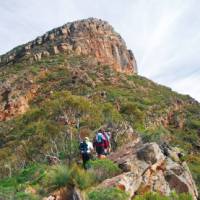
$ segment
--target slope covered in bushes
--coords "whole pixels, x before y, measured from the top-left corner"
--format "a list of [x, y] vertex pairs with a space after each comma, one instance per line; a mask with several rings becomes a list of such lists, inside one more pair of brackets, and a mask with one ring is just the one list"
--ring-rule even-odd
[[25, 61], [1, 68], [0, 69], [0, 79], [3, 85], [10, 84], [12, 89], [16, 91], [15, 96], [16, 99], [26, 94], [30, 87], [34, 86], [36, 90], [32, 96], [28, 99], [28, 106], [24, 112], [13, 117], [9, 120], [0, 122], [0, 174], [2, 178], [6, 176], [13, 175], [19, 170], [34, 163], [44, 164], [49, 162], [49, 157], [54, 156], [60, 159], [65, 159], [69, 165], [79, 158], [78, 144], [80, 136], [85, 135], [93, 137], [96, 130], [103, 125], [108, 124], [118, 124], [127, 122], [142, 136], [145, 141], [154, 141], [161, 142], [166, 141], [172, 145], [177, 146], [183, 151], [185, 155], [183, 159], [187, 160], [193, 173], [196, 181], [200, 186], [200, 167], [199, 153], [200, 143], [199, 139], [200, 121], [200, 105], [190, 97], [173, 92], [170, 88], [157, 84], [145, 78], [138, 75], [128, 75], [117, 72], [110, 67], [99, 64], [94, 58], [81, 56], [60, 54], [31, 64]]

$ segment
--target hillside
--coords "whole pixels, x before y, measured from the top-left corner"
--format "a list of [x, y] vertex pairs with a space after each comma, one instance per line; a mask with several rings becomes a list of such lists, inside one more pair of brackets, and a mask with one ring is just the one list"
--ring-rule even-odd
[[[160, 144], [167, 143], [174, 147], [178, 147], [184, 154], [183, 160], [187, 162], [199, 189], [200, 189], [200, 137], [200, 104], [189, 96], [179, 94], [164, 86], [155, 83], [137, 74], [137, 66], [133, 53], [127, 49], [123, 39], [105, 22], [95, 19], [89, 19], [67, 24], [60, 28], [55, 29], [27, 44], [16, 48], [1, 57], [0, 78], [1, 83], [0, 88], [0, 173], [1, 179], [0, 186], [3, 192], [7, 187], [11, 191], [24, 191], [30, 181], [28, 175], [20, 174], [22, 169], [27, 167], [27, 173], [35, 170], [34, 165], [39, 170], [38, 177], [43, 176], [43, 171], [51, 162], [51, 158], [55, 157], [69, 164], [79, 160], [78, 139], [86, 135], [92, 138], [97, 130], [102, 126], [109, 127], [115, 127], [131, 125], [135, 132], [139, 134], [144, 142], [156, 142]], [[116, 127], [113, 139], [113, 150], [116, 150], [131, 140], [125, 134], [119, 135]], [[19, 181], [13, 177], [18, 176], [22, 178], [26, 177], [29, 182], [23, 180]], [[45, 186], [37, 179], [36, 184]], [[14, 178], [6, 179], [9, 175]]]

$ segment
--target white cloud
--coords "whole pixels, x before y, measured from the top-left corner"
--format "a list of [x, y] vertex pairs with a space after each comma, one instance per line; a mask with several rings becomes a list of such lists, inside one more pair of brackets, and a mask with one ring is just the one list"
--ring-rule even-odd
[[[176, 81], [171, 84], [169, 84], [170, 86], [179, 92], [183, 93], [184, 94], [189, 94], [190, 92], [190, 95], [199, 100], [200, 98], [200, 94], [199, 85], [200, 81], [199, 74], [194, 74], [185, 78], [180, 79]], [[200, 69], [199, 71], [196, 73], [200, 73]]]
[[101, 18], [110, 22], [126, 41], [128, 47], [134, 51], [138, 64], [140, 74], [160, 83], [167, 85], [180, 92], [187, 93], [194, 97], [200, 101], [200, 84], [197, 83], [200, 81], [200, 58], [199, 54], [200, 50], [200, 17], [199, 13], [200, 7], [200, 1], [198, 0], [120, 0], [56, 0], [42, 0], [38, 1], [32, 0], [7, 0], [0, 2], [0, 53], [4, 53], [14, 47], [20, 44], [31, 40], [49, 30], [70, 21], [84, 18], [93, 17]]

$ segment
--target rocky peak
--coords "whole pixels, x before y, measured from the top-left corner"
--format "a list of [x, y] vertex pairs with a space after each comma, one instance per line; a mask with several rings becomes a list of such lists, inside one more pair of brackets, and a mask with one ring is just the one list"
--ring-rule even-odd
[[131, 50], [128, 50], [124, 41], [119, 34], [114, 31], [113, 27], [106, 22], [99, 19], [89, 18], [90, 19], [81, 20], [69, 23], [62, 26], [54, 29], [39, 37], [32, 41], [20, 46], [1, 56], [0, 57], [0, 67], [1, 67], [10, 63], [14, 63], [20, 60], [25, 59], [32, 62], [40, 60], [41, 58], [60, 53], [61, 53], [90, 56], [94, 56], [100, 64], [110, 65], [119, 72], [123, 72], [128, 74], [132, 74], [137, 73], [137, 68], [136, 61], [133, 54]]

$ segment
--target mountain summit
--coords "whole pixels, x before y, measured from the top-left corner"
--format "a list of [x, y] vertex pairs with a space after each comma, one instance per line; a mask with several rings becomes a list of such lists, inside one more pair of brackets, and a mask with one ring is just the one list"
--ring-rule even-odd
[[48, 57], [48, 56], [62, 52], [71, 53], [78, 55], [95, 56], [98, 61], [103, 64], [108, 65], [112, 65], [116, 70], [120, 72], [124, 72], [128, 74], [132, 74], [137, 73], [137, 66], [136, 61], [133, 54], [131, 50], [128, 50], [124, 41], [119, 34], [114, 31], [113, 27], [106, 22], [99, 19], [89, 18], [90, 19], [81, 20], [69, 23], [62, 26], [54, 29], [39, 37], [34, 40], [16, 48], [12, 50], [4, 55], [0, 57], [0, 66], [6, 65], [10, 63], [14, 63], [19, 60], [28, 58], [29, 61], [37, 61], [44, 57]]

